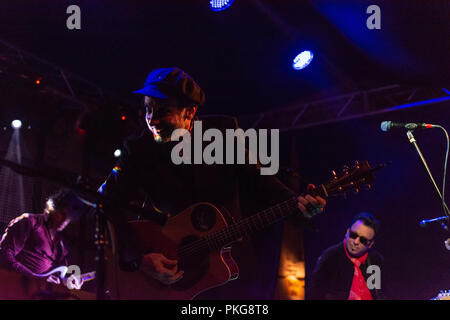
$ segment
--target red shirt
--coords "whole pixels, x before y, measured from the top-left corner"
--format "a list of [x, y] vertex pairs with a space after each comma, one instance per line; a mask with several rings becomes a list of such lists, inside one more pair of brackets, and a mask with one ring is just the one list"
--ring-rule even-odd
[[344, 248], [347, 256], [354, 266], [354, 275], [352, 283], [350, 292], [347, 300], [373, 300], [372, 296], [367, 286], [366, 282], [362, 273], [360, 269], [360, 265], [364, 264], [368, 255], [368, 251], [362, 256], [358, 258], [351, 257], [348, 252], [345, 243], [344, 239]]

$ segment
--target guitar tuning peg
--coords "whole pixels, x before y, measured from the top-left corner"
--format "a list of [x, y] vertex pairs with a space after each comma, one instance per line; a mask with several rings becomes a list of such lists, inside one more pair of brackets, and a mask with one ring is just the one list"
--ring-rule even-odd
[[345, 165], [343, 167], [343, 172], [347, 174], [349, 170], [349, 166]]
[[333, 179], [337, 179], [337, 175], [335, 171], [336, 170], [332, 170]]
[[355, 160], [355, 167], [358, 168], [359, 168], [359, 166], [360, 164], [358, 160]]

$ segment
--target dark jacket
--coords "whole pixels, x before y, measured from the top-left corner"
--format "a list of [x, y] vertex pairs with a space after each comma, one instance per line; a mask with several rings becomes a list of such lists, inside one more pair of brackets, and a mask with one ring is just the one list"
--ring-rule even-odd
[[[353, 279], [354, 271], [353, 263], [349, 260], [345, 252], [343, 241], [325, 250], [318, 260], [311, 279], [311, 283], [308, 287], [307, 298], [313, 300], [346, 300], [349, 295]], [[367, 270], [370, 265], [375, 265], [379, 266], [381, 273], [380, 290], [374, 289], [370, 290], [373, 299], [386, 299], [383, 286], [387, 285], [383, 281], [383, 257], [376, 251], [370, 248], [367, 261], [359, 267], [366, 281], [374, 273], [368, 273]]]
[[[116, 202], [116, 209], [122, 203], [135, 199], [140, 195], [147, 205], [154, 206], [165, 213], [176, 214], [197, 202], [206, 201], [226, 208], [237, 220], [285, 200], [296, 195], [273, 176], [260, 175], [259, 166], [246, 164], [226, 165], [187, 164], [175, 165], [171, 159], [171, 150], [179, 142], [172, 142], [161, 144], [156, 143], [148, 130], [140, 136], [126, 141], [118, 164], [120, 171], [112, 173], [101, 187], [101, 191]], [[281, 226], [276, 226], [258, 233], [253, 239], [254, 245], [251, 251], [246, 243], [233, 246], [233, 255], [240, 268], [240, 277], [235, 282], [243, 285], [229, 290], [229, 294], [217, 294], [214, 298], [240, 298], [259, 299], [270, 298], [276, 282], [281, 236]], [[127, 264], [143, 254], [136, 251], [132, 232], [126, 228], [126, 216], [110, 210], [109, 214], [118, 230], [119, 248], [123, 269], [127, 269]], [[217, 128], [224, 133], [226, 128], [237, 129], [237, 122], [235, 118], [223, 116], [215, 116], [202, 119], [203, 132], [209, 128]], [[192, 134], [192, 142], [196, 138]]]

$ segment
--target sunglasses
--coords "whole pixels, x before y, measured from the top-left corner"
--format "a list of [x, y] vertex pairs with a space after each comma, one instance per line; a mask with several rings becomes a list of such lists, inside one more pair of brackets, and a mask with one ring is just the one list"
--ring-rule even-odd
[[370, 240], [364, 237], [360, 236], [356, 233], [350, 230], [349, 233], [349, 237], [353, 239], [355, 239], [359, 237], [360, 241], [363, 245], [366, 245], [371, 244], [369, 243], [373, 241], [371, 240]]

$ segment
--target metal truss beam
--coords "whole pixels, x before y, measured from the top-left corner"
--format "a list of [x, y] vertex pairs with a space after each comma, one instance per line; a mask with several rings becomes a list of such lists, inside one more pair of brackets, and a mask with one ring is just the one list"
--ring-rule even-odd
[[240, 122], [243, 127], [280, 129], [280, 131], [287, 131], [316, 126], [389, 112], [404, 108], [436, 103], [444, 101], [450, 101], [450, 91], [444, 88], [413, 88], [395, 84], [367, 90], [362, 90], [309, 102], [299, 103], [280, 109], [274, 109], [269, 111], [256, 114], [243, 116], [239, 118]]
[[0, 39], [0, 76], [15, 76], [34, 81], [42, 77], [41, 83], [42, 89], [58, 97], [70, 102], [75, 107], [86, 108], [94, 100], [102, 100], [105, 96], [104, 90], [90, 81], [65, 70], [55, 65], [13, 45], [5, 41]]

